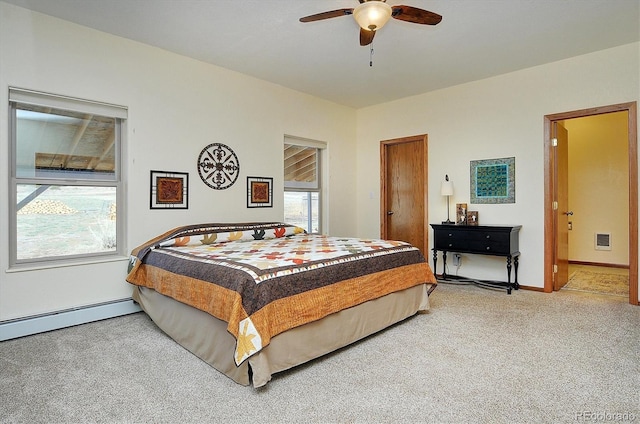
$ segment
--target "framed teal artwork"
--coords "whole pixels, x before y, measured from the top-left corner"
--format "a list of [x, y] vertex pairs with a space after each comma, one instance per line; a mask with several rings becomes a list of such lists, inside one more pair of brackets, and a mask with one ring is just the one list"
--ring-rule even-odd
[[475, 204], [488, 204], [515, 203], [515, 157], [505, 158], [483, 160], [475, 160], [470, 162], [470, 203]]

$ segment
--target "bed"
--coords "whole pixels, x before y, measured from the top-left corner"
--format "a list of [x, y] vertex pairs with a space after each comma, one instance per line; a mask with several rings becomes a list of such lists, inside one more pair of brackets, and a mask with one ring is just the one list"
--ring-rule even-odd
[[404, 242], [306, 234], [301, 228], [283, 223], [214, 223], [184, 226], [171, 230], [133, 249], [126, 281], [134, 285], [133, 297], [159, 328], [185, 348], [239, 384], [260, 387], [271, 381], [272, 375], [341, 348], [429, 308], [429, 295], [436, 286], [436, 279], [419, 249]]

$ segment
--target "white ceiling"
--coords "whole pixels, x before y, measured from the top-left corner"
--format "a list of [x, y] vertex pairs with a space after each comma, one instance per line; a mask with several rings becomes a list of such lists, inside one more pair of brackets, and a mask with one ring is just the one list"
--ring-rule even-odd
[[443, 16], [442, 22], [434, 27], [393, 20], [378, 32], [373, 43], [373, 66], [369, 66], [371, 49], [359, 45], [359, 30], [351, 15], [310, 23], [299, 23], [300, 17], [325, 11], [357, 6], [358, 0], [1, 0], [20, 6], [227, 68], [341, 104], [359, 108], [559, 60], [640, 40], [640, 0], [387, 0], [390, 5], [402, 4], [429, 10]]

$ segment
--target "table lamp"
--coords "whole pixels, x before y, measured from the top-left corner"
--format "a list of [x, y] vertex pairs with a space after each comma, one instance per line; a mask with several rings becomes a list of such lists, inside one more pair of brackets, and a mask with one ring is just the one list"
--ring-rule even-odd
[[456, 224], [450, 220], [450, 214], [449, 216], [450, 208], [449, 201], [454, 192], [453, 189], [453, 183], [449, 179], [448, 174], [447, 174], [444, 181], [442, 181], [441, 186], [441, 195], [446, 196], [447, 200], [447, 220], [442, 222], [442, 224]]

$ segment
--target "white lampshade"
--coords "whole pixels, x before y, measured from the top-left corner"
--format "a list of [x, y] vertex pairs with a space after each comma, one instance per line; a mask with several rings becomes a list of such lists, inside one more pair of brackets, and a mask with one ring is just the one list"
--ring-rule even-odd
[[444, 196], [452, 196], [454, 193], [453, 183], [451, 181], [447, 180], [442, 182], [441, 187], [441, 195]]
[[392, 7], [382, 1], [376, 0], [369, 0], [355, 7], [353, 11], [353, 15], [358, 24], [362, 29], [374, 31], [383, 27], [390, 18], [392, 13]]

